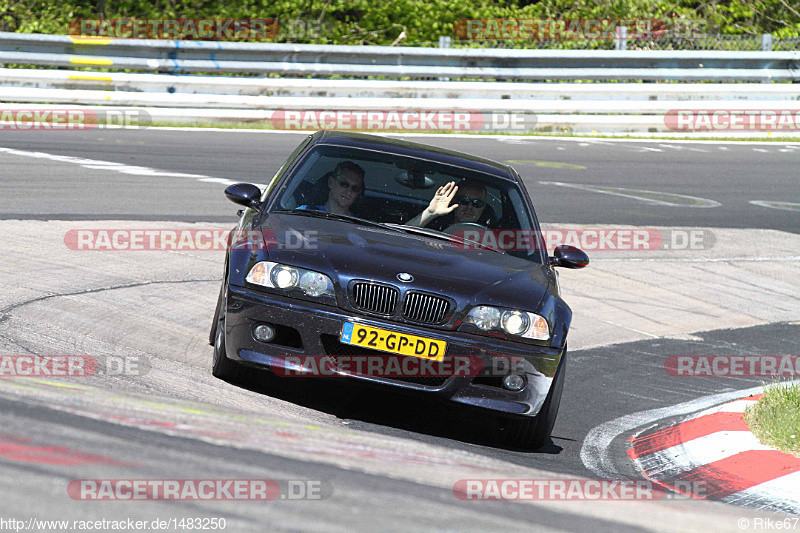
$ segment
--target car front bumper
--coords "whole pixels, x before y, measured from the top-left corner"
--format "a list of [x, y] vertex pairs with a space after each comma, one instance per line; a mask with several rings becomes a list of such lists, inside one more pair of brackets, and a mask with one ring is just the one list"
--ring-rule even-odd
[[[339, 373], [335, 375], [384, 386], [431, 395], [454, 402], [510, 415], [537, 416], [549, 390], [564, 351], [546, 346], [512, 342], [508, 340], [431, 327], [402, 324], [346, 311], [337, 307], [285, 297], [281, 295], [229, 285], [225, 318], [226, 355], [229, 359], [249, 365], [269, 368], [275, 373], [287, 375], [304, 375], [292, 362], [309, 356], [324, 357], [347, 355], [354, 347], [338, 342], [344, 322], [355, 322], [404, 334], [443, 340], [448, 343], [444, 358], [465, 357], [473, 361], [481, 360], [485, 373], [478, 377], [455, 375], [426, 378]], [[269, 324], [280, 327], [282, 331], [295, 330], [299, 336], [292, 334], [292, 343], [265, 343], [254, 339], [253, 330], [258, 324]], [[525, 386], [519, 391], [508, 390], [500, 385], [502, 377], [511, 368], [525, 377]]]

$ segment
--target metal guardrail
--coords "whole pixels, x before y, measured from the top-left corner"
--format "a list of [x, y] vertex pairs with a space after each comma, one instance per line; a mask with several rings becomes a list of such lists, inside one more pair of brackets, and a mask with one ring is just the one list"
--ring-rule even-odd
[[527, 82], [384, 80], [285, 78], [271, 77], [211, 76], [188, 74], [165, 74], [87, 71], [55, 69], [0, 68], [0, 88], [20, 88], [19, 94], [24, 97], [26, 90], [79, 90], [102, 91], [119, 94], [109, 95], [109, 99], [132, 97], [131, 93], [150, 93], [147, 98], [161, 98], [165, 105], [173, 105], [172, 101], [184, 95], [229, 96], [273, 98], [285, 97], [324, 98], [342, 98], [372, 100], [378, 98], [413, 98], [421, 101], [436, 98], [465, 101], [478, 100], [493, 100], [507, 103], [522, 100], [617, 101], [698, 101], [715, 102], [721, 100], [780, 101], [797, 100], [800, 95], [796, 85], [784, 83], [557, 83]]
[[[800, 91], [795, 83], [719, 83], [725, 81], [800, 81], [800, 52], [632, 51], [521, 50], [301, 45], [87, 38], [30, 34], [0, 33], [0, 63], [60, 67], [54, 69], [0, 68], [0, 97], [4, 110], [56, 109], [74, 105], [99, 113], [134, 109], [161, 123], [252, 122], [261, 127], [275, 127], [285, 112], [362, 113], [380, 109], [384, 112], [465, 111], [487, 114], [520, 114], [540, 131], [563, 132], [672, 132], [664, 118], [675, 110], [727, 109], [732, 110], [781, 109], [800, 114]], [[539, 83], [535, 80], [591, 80], [600, 83]], [[195, 73], [258, 74], [254, 76], [199, 75]], [[671, 80], [683, 83], [637, 83], [641, 81]], [[295, 78], [268, 76], [264, 74], [291, 74]], [[91, 72], [75, 67], [98, 67]], [[370, 76], [390, 79], [363, 79]]]
[[135, 107], [146, 106], [194, 109], [289, 110], [368, 111], [372, 110], [391, 111], [452, 111], [459, 110], [485, 113], [504, 112], [565, 114], [643, 114], [662, 115], [672, 110], [700, 110], [717, 109], [760, 110], [766, 107], [800, 112], [800, 100], [773, 101], [728, 99], [711, 101], [705, 100], [677, 101], [673, 100], [647, 101], [583, 100], [475, 99], [421, 98], [365, 98], [331, 97], [323, 98], [197, 94], [175, 94], [144, 92], [19, 88], [0, 87], [0, 101], [7, 102], [63, 103], [72, 105], [125, 106]]
[[158, 72], [191, 72], [273, 74], [300, 76], [337, 76], [435, 78], [498, 80], [645, 80], [708, 81], [800, 81], [800, 52], [642, 51], [522, 50], [494, 49], [450, 49], [368, 46], [307, 45], [222, 42], [86, 38], [67, 36], [0, 32], [0, 63], [26, 65], [72, 67], [85, 66]]

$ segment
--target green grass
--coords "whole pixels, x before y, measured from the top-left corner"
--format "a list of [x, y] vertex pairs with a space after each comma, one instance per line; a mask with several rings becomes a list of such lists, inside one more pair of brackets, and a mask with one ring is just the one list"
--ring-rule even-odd
[[746, 409], [745, 418], [751, 430], [761, 442], [793, 455], [800, 457], [800, 382], [791, 381], [768, 388], [760, 401], [756, 404]]
[[[460, 131], [445, 130], [401, 131], [394, 130], [390, 131], [352, 130], [367, 133], [376, 133], [399, 134], [408, 133], [431, 134], [505, 135], [515, 136], [578, 138], [620, 139], [685, 140], [741, 142], [800, 142], [800, 136], [783, 137], [777, 136], [751, 137], [696, 137], [667, 134], [645, 135], [629, 134], [577, 133], [569, 130], [557, 131]], [[154, 127], [174, 127], [255, 130], [280, 131], [304, 131], [310, 134], [317, 130], [284, 130], [276, 129], [268, 119], [255, 119], [250, 121], [190, 121], [146, 120], [141, 128]], [[103, 127], [102, 115], [97, 117], [100, 121], [97, 127]]]

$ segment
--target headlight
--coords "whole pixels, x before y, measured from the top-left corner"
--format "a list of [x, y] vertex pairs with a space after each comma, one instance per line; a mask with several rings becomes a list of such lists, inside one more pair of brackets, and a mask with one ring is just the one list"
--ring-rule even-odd
[[502, 328], [508, 333], [514, 335], [520, 335], [527, 331], [530, 325], [530, 321], [526, 313], [514, 310], [506, 311], [502, 314]]
[[310, 296], [317, 297], [327, 294], [333, 294], [332, 285], [330, 279], [325, 275], [317, 272], [309, 271], [305, 271], [300, 278], [299, 286], [304, 293]]
[[305, 294], [311, 297], [334, 296], [333, 284], [329, 277], [321, 273], [291, 266], [265, 261], [254, 264], [246, 277], [246, 281], [254, 284], [272, 288], [285, 289], [299, 288]]
[[472, 323], [480, 329], [487, 331], [498, 327], [500, 319], [500, 311], [495, 308], [487, 306], [479, 306], [472, 309], [466, 318], [465, 322]]
[[500, 330], [509, 335], [538, 340], [546, 340], [550, 339], [549, 325], [545, 319], [539, 315], [533, 313], [511, 309], [501, 309], [489, 306], [476, 306], [470, 311], [465, 319], [465, 323], [472, 324], [484, 331]]
[[271, 270], [270, 279], [273, 286], [283, 289], [288, 289], [296, 286], [300, 277], [298, 269], [292, 267], [281, 265], [275, 265]]

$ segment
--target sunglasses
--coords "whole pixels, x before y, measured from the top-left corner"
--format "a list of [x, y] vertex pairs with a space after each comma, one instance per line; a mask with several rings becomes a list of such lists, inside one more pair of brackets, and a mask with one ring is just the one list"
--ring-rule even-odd
[[351, 189], [356, 193], [360, 194], [361, 193], [363, 189], [360, 185], [348, 183], [347, 181], [343, 181], [337, 180], [338, 185], [344, 189], [347, 190]]
[[462, 206], [466, 206], [471, 205], [476, 208], [482, 208], [485, 204], [485, 200], [475, 199], [471, 199], [467, 196], [463, 196], [454, 199], [456, 203]]

